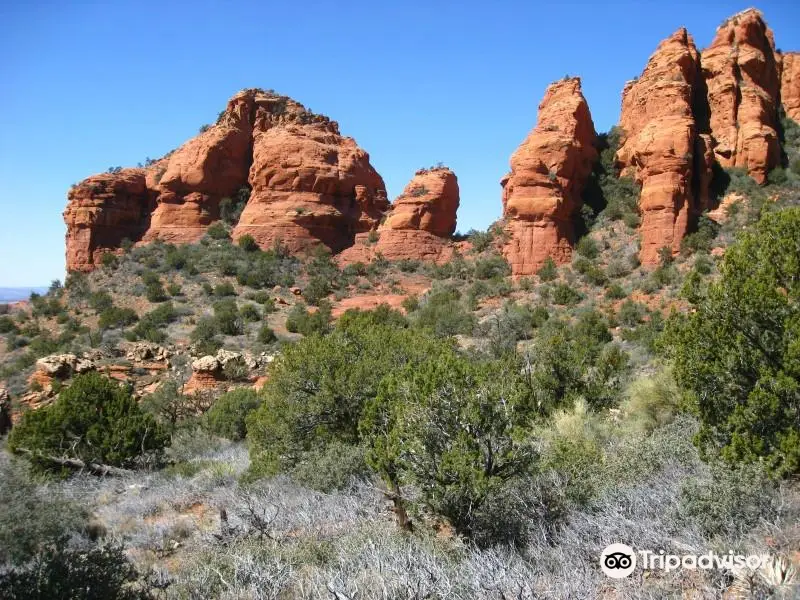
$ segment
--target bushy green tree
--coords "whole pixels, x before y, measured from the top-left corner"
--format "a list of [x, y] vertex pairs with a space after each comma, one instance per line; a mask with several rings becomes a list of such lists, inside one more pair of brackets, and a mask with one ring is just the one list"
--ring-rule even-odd
[[533, 415], [528, 390], [520, 383], [514, 363], [476, 363], [451, 352], [405, 368], [391, 374], [380, 384], [377, 396], [368, 403], [360, 428], [368, 444], [368, 461], [386, 480], [391, 489], [397, 491], [401, 482], [412, 482], [420, 489], [425, 505], [435, 513], [448, 519], [458, 533], [470, 536], [476, 533], [475, 517], [485, 502], [508, 481], [529, 471], [535, 457], [529, 427]]
[[721, 266], [721, 279], [711, 286], [693, 314], [673, 319], [668, 330], [667, 339], [675, 364], [675, 375], [679, 384], [691, 393], [701, 421], [697, 442], [706, 453], [718, 452], [729, 462], [765, 460], [773, 474], [786, 476], [800, 472], [800, 207], [765, 214], [753, 230], [743, 235], [726, 253]]
[[243, 440], [247, 435], [246, 419], [248, 415], [260, 405], [260, 399], [256, 391], [250, 388], [240, 388], [229, 391], [218, 398], [204, 416], [204, 425], [209, 432], [220, 437], [235, 441]]
[[102, 546], [85, 549], [69, 547], [67, 538], [62, 538], [45, 547], [29, 565], [0, 573], [0, 597], [9, 600], [73, 599], [78, 600], [148, 600], [152, 598], [146, 587], [139, 580], [139, 575], [127, 558], [122, 546]]
[[143, 455], [158, 455], [168, 443], [168, 437], [152, 416], [144, 412], [129, 391], [119, 386], [117, 382], [97, 373], [88, 373], [75, 377], [71, 385], [63, 390], [53, 404], [25, 413], [8, 438], [11, 451], [25, 451], [30, 453], [35, 463], [45, 467], [53, 467], [46, 457], [77, 459], [86, 463], [98, 463], [121, 467], [132, 467]]
[[247, 428], [254, 473], [269, 475], [288, 470], [305, 452], [321, 448], [335, 440], [348, 444], [359, 443], [358, 423], [365, 403], [376, 395], [378, 384], [386, 375], [408, 363], [418, 364], [429, 356], [435, 356], [451, 345], [414, 329], [374, 324], [366, 312], [351, 316], [326, 336], [310, 336], [287, 348], [271, 366], [269, 380], [262, 390], [263, 404], [247, 418]]

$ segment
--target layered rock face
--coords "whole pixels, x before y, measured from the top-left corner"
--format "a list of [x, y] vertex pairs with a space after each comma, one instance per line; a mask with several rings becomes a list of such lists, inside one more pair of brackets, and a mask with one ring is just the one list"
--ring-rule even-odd
[[98, 264], [103, 253], [119, 247], [123, 239], [138, 240], [146, 231], [150, 214], [155, 203], [153, 195], [146, 185], [145, 171], [141, 169], [125, 169], [118, 173], [101, 174], [90, 177], [73, 187], [68, 193], [68, 204], [63, 216], [67, 225], [66, 246], [67, 270], [89, 271]]
[[375, 227], [388, 206], [383, 180], [370, 164], [368, 155], [350, 138], [340, 136], [336, 122], [306, 110], [302, 105], [286, 97], [256, 89], [244, 90], [232, 98], [218, 121], [172, 153], [143, 169], [129, 169], [90, 177], [71, 189], [64, 216], [67, 227], [67, 270], [91, 271], [105, 252], [117, 249], [124, 238], [144, 242], [161, 239], [175, 243], [194, 243], [219, 216], [219, 202], [249, 183], [253, 194], [234, 233], [234, 239], [248, 232], [265, 248], [280, 240], [295, 252], [322, 243], [335, 252], [351, 244], [356, 234]]
[[681, 28], [659, 45], [641, 76], [626, 86], [623, 96], [620, 126], [624, 134], [616, 156], [622, 175], [632, 176], [641, 186], [640, 205], [642, 242], [640, 256], [641, 264], [650, 265], [658, 263], [660, 248], [667, 247], [676, 253], [689, 225], [690, 215], [700, 202], [696, 198], [706, 196], [706, 192], [693, 189], [693, 172], [697, 165], [699, 182], [707, 187], [710, 180], [711, 139], [706, 135], [699, 135], [693, 108], [699, 77], [700, 56], [687, 30]]
[[800, 53], [793, 52], [782, 55], [782, 65], [781, 86], [780, 91], [782, 104], [787, 116], [795, 121], [800, 123]]
[[702, 67], [710, 110], [710, 127], [714, 142], [715, 157], [722, 167], [745, 167], [757, 182], [764, 183], [769, 171], [780, 164], [781, 152], [777, 129], [777, 104], [780, 85], [779, 63], [771, 30], [767, 27], [760, 12], [754, 9], [749, 9], [730, 18], [719, 27], [711, 45], [702, 52]]
[[371, 235], [378, 238], [372, 242], [368, 234], [359, 235], [356, 244], [342, 253], [340, 259], [341, 263], [368, 262], [378, 254], [389, 260], [424, 260], [437, 262], [449, 258], [452, 253], [452, 245], [450, 239], [456, 228], [456, 215], [459, 204], [459, 189], [456, 174], [446, 167], [419, 170], [393, 204], [383, 223]]
[[253, 133], [253, 158], [249, 176], [252, 195], [233, 234], [234, 240], [245, 234], [252, 235], [261, 247], [268, 247], [279, 240], [292, 251], [302, 251], [320, 242], [335, 253], [352, 244], [356, 234], [375, 228], [389, 205], [383, 180], [370, 164], [368, 154], [356, 145], [355, 140], [340, 136], [337, 124], [324, 117], [307, 113], [301, 105], [287, 99], [282, 105], [260, 103], [255, 114]]
[[573, 221], [582, 204], [581, 194], [597, 156], [594, 125], [578, 78], [569, 78], [550, 84], [539, 107], [537, 125], [511, 157], [511, 171], [501, 182], [503, 189], [503, 214], [509, 239], [503, 251], [515, 277], [531, 275], [537, 271], [549, 255], [558, 263], [568, 262], [571, 258], [574, 233]]

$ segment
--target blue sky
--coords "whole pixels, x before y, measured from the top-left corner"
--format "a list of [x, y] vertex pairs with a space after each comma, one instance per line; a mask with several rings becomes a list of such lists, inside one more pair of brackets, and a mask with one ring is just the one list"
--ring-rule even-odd
[[[640, 73], [659, 41], [684, 24], [700, 48], [710, 43], [717, 25], [726, 17], [751, 5], [747, 2], [521, 2], [356, 1], [252, 2], [121, 2], [46, 2], [11, 0], [0, 5], [0, 175], [0, 286], [42, 285], [64, 274], [62, 213], [69, 185], [112, 165], [132, 166], [148, 157], [158, 157], [195, 135], [202, 124], [212, 122], [232, 94], [245, 87], [273, 88], [340, 122], [340, 129], [367, 150], [394, 199], [417, 169], [443, 161], [457, 172], [461, 191], [458, 229], [486, 228], [501, 212], [499, 179], [507, 170], [509, 157], [535, 123], [537, 106], [548, 83], [567, 74], [580, 76], [598, 131], [605, 131], [617, 121], [623, 83]], [[800, 2], [787, 0], [759, 2], [782, 50], [800, 49]]]

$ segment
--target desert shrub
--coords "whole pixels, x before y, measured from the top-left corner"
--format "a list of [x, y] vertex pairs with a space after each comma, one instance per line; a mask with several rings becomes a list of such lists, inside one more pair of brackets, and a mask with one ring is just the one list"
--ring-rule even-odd
[[396, 262], [398, 269], [405, 273], [413, 273], [419, 271], [422, 265], [421, 261], [417, 260], [407, 259], [402, 259]]
[[248, 303], [243, 305], [239, 310], [240, 316], [246, 321], [256, 322], [261, 320], [261, 315], [256, 305]]
[[631, 300], [627, 300], [621, 304], [618, 313], [618, 318], [620, 322], [628, 327], [634, 327], [643, 321], [647, 314], [647, 310], [645, 306]]
[[229, 282], [221, 282], [214, 287], [214, 295], [218, 297], [236, 296], [236, 292], [234, 286]]
[[713, 240], [717, 237], [719, 230], [719, 226], [711, 219], [704, 214], [699, 219], [695, 231], [685, 236], [681, 243], [681, 252], [684, 254], [689, 254], [697, 252], [706, 252], [710, 251]]
[[534, 329], [539, 327], [548, 319], [549, 314], [545, 308], [540, 306], [535, 308], [522, 304], [517, 304], [512, 301], [505, 303], [502, 309], [480, 324], [477, 329], [476, 333], [486, 338], [491, 353], [498, 357], [515, 350], [517, 340], [530, 339]]
[[581, 256], [576, 259], [573, 264], [573, 268], [582, 275], [585, 281], [593, 285], [604, 285], [608, 280], [608, 278], [601, 268], [588, 259]]
[[63, 598], [86, 600], [148, 600], [152, 597], [144, 585], [140, 585], [139, 576], [133, 565], [129, 563], [122, 546], [106, 546], [83, 548], [70, 548], [65, 537], [44, 547], [28, 565], [0, 573], [0, 596], [9, 600], [35, 600]]
[[289, 312], [287, 316], [286, 325], [287, 330], [293, 333], [300, 333], [306, 336], [312, 335], [316, 333], [323, 334], [329, 331], [331, 318], [331, 304], [326, 301], [321, 301], [317, 310], [312, 312], [308, 310], [306, 306], [301, 303], [295, 304]]
[[249, 233], [241, 236], [238, 240], [238, 246], [246, 252], [254, 252], [259, 250], [259, 246], [253, 237]]
[[767, 176], [767, 181], [769, 185], [774, 185], [778, 186], [785, 185], [789, 182], [789, 177], [786, 170], [782, 167], [776, 167], [770, 171]]
[[214, 240], [222, 240], [229, 239], [230, 236], [228, 230], [222, 222], [216, 222], [210, 225], [206, 231], [206, 235], [210, 238]]
[[158, 343], [163, 343], [166, 339], [166, 334], [162, 329], [169, 323], [175, 320], [178, 316], [171, 302], [167, 302], [142, 316], [136, 326], [126, 334], [126, 338], [131, 341], [142, 340], [146, 340]]
[[489, 249], [494, 240], [494, 235], [492, 229], [490, 229], [485, 232], [479, 231], [473, 229], [467, 232], [467, 237], [472, 246], [473, 251], [479, 253]]
[[446, 336], [471, 333], [475, 325], [474, 318], [466, 309], [460, 301], [460, 293], [454, 288], [440, 288], [428, 293], [422, 300], [414, 315], [414, 321], [417, 326], [430, 331], [439, 336]]
[[678, 383], [692, 394], [702, 424], [696, 441], [706, 457], [718, 453], [729, 463], [765, 461], [770, 472], [776, 475], [790, 475], [800, 471], [800, 407], [796, 401], [800, 384], [797, 340], [800, 336], [800, 207], [765, 214], [753, 231], [747, 232], [726, 252], [722, 263], [720, 280], [710, 285], [708, 293], [691, 315], [673, 318], [667, 336], [667, 345], [675, 362], [675, 375]]
[[226, 379], [230, 381], [246, 381], [249, 376], [249, 368], [245, 360], [241, 357], [239, 358], [231, 359], [226, 362], [223, 367], [223, 373]]
[[606, 274], [611, 278], [617, 278], [622, 277], [628, 274], [631, 270], [630, 265], [626, 264], [625, 260], [617, 259], [612, 259], [608, 264], [606, 270]]
[[696, 255], [694, 264], [694, 268], [699, 274], [703, 275], [707, 275], [711, 273], [714, 266], [714, 261], [708, 254], [700, 253]]
[[190, 334], [190, 340], [198, 353], [205, 355], [213, 355], [223, 345], [217, 336], [219, 332], [216, 321], [213, 317], [203, 317], [197, 323], [195, 327]]
[[4, 506], [0, 514], [0, 563], [23, 564], [33, 557], [46, 542], [79, 530], [86, 524], [87, 516], [80, 505], [68, 501], [51, 488], [42, 494], [28, 468], [20, 462], [5, 457], [0, 460], [0, 478], [4, 482], [0, 489], [0, 505]]
[[159, 281], [155, 281], [147, 284], [145, 293], [147, 300], [154, 303], [158, 303], [166, 301], [168, 297], [162, 283]]
[[523, 369], [529, 379], [535, 401], [541, 413], [546, 414], [564, 406], [572, 406], [577, 398], [584, 398], [592, 408], [610, 406], [617, 402], [621, 394], [629, 367], [627, 355], [611, 340], [607, 321], [596, 311], [588, 311], [580, 316], [578, 322], [571, 326], [561, 321], [551, 320], [541, 328], [523, 357]]
[[133, 324], [138, 320], [138, 316], [134, 310], [129, 308], [111, 307], [103, 310], [100, 314], [98, 326], [102, 329], [107, 329], [125, 327]]
[[259, 343], [267, 345], [273, 343], [277, 341], [277, 337], [273, 330], [267, 324], [263, 324], [260, 328], [257, 335], [257, 339]]
[[445, 354], [391, 373], [380, 385], [375, 399], [369, 402], [359, 427], [368, 442], [367, 460], [393, 490], [399, 490], [402, 482], [411, 482], [419, 488], [424, 504], [436, 514], [445, 517], [458, 533], [479, 538], [474, 516], [490, 497], [515, 478], [528, 472], [536, 459], [532, 444], [519, 434], [528, 428], [531, 415], [529, 396], [517, 381], [510, 364], [475, 363], [454, 354]]
[[182, 393], [181, 385], [173, 379], [167, 379], [160, 385], [156, 391], [144, 397], [141, 403], [142, 409], [151, 414], [170, 436], [174, 436], [179, 427], [185, 427], [193, 423], [196, 416], [204, 411], [206, 406], [205, 401], [198, 395], [186, 395]]
[[167, 292], [170, 296], [175, 297], [182, 295], [182, 289], [180, 285], [174, 282], [167, 285]]
[[624, 289], [620, 284], [614, 283], [607, 288], [605, 294], [606, 298], [614, 300], [626, 298], [627, 294]]
[[628, 386], [625, 392], [625, 398], [621, 406], [626, 419], [626, 424], [639, 433], [649, 434], [654, 430], [671, 422], [680, 409], [681, 395], [670, 369], [662, 369], [652, 375], [639, 377]]
[[548, 256], [545, 261], [543, 265], [539, 270], [537, 274], [541, 282], [549, 282], [555, 280], [558, 274], [556, 265], [552, 258]]
[[31, 453], [32, 459], [38, 466], [58, 469], [47, 457], [64, 457], [77, 459], [86, 463], [98, 463], [124, 467], [133, 466], [145, 458], [157, 458], [168, 442], [168, 436], [149, 414], [145, 413], [129, 392], [114, 381], [96, 373], [88, 373], [75, 377], [71, 385], [62, 391], [53, 404], [25, 413], [9, 437], [9, 447], [14, 451], [24, 450]]
[[9, 315], [4, 315], [0, 317], [0, 333], [5, 334], [14, 332], [14, 333], [18, 332], [18, 328], [14, 321]]
[[113, 299], [109, 293], [101, 290], [90, 294], [88, 298], [88, 303], [90, 307], [99, 313], [109, 308], [113, 308]]
[[358, 313], [341, 323], [328, 335], [307, 337], [288, 347], [271, 365], [270, 378], [262, 390], [263, 405], [246, 419], [253, 473], [269, 475], [288, 470], [299, 462], [305, 452], [321, 448], [334, 441], [352, 445], [359, 443], [358, 422], [365, 403], [375, 396], [378, 384], [387, 374], [407, 363], [417, 364], [451, 346], [415, 329], [372, 324], [373, 317], [365, 313]]
[[555, 304], [571, 306], [580, 302], [583, 296], [577, 291], [567, 284], [558, 283], [553, 287], [552, 294], [552, 299]]
[[475, 277], [483, 280], [507, 276], [511, 274], [511, 270], [509, 265], [503, 256], [493, 254], [487, 257], [479, 259], [475, 261], [474, 269]]
[[594, 259], [599, 255], [600, 249], [595, 239], [589, 236], [583, 236], [578, 242], [576, 246], [576, 250], [579, 255], [588, 259]]
[[237, 441], [245, 439], [247, 432], [246, 417], [260, 405], [260, 400], [257, 392], [249, 388], [240, 388], [228, 392], [219, 397], [205, 414], [203, 422], [206, 429], [213, 434], [230, 440]]
[[317, 275], [311, 278], [303, 291], [303, 298], [312, 305], [316, 305], [330, 294], [332, 289], [330, 282], [326, 277], [320, 276]]
[[217, 329], [221, 334], [235, 336], [243, 333], [243, 320], [238, 308], [236, 301], [232, 298], [226, 298], [213, 303], [214, 321]]
[[370, 475], [370, 470], [366, 463], [365, 456], [365, 451], [363, 447], [344, 443], [335, 440], [323, 448], [316, 448], [304, 453], [301, 460], [289, 472], [292, 479], [304, 486], [323, 492], [330, 492], [345, 489], [356, 480], [360, 479], [367, 480]]
[[225, 197], [220, 200], [220, 218], [226, 223], [230, 225], [235, 225], [238, 221], [250, 196], [251, 191], [248, 185], [240, 188], [234, 197]]
[[771, 481], [761, 465], [756, 463], [735, 465], [713, 463], [711, 467], [711, 477], [702, 479], [689, 479], [685, 482], [681, 491], [679, 513], [682, 520], [698, 527], [706, 538], [721, 537], [739, 539], [757, 525], [765, 521], [769, 522], [777, 514], [779, 501], [775, 483]]
[[117, 255], [112, 252], [105, 252], [101, 257], [101, 265], [105, 268], [111, 270], [116, 269], [119, 264], [119, 259]]

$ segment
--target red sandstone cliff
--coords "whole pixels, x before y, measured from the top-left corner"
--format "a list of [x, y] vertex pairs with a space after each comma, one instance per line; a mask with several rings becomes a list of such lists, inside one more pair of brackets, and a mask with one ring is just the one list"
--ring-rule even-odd
[[748, 9], [726, 20], [718, 29], [712, 44], [702, 52], [702, 67], [710, 110], [710, 124], [716, 158], [722, 167], [745, 167], [758, 183], [764, 183], [769, 171], [779, 165], [781, 153], [777, 130], [777, 115], [780, 74], [772, 31], [766, 25], [760, 12], [754, 9]]
[[253, 193], [233, 234], [235, 239], [248, 232], [264, 247], [279, 239], [294, 252], [321, 243], [335, 252], [352, 244], [355, 234], [375, 227], [388, 205], [383, 180], [370, 164], [368, 155], [352, 139], [340, 136], [336, 122], [311, 112], [289, 98], [251, 88], [234, 96], [217, 122], [172, 153], [144, 169], [130, 169], [90, 177], [71, 189], [65, 214], [67, 269], [87, 271], [95, 267], [102, 253], [118, 248], [124, 237], [134, 242], [161, 239], [176, 243], [196, 242], [219, 215], [219, 201], [249, 183]]
[[[710, 157], [708, 137], [700, 137], [693, 110], [693, 100], [699, 77], [700, 58], [691, 37], [682, 27], [659, 45], [640, 77], [628, 84], [624, 90], [620, 123], [623, 135], [616, 159], [624, 175], [631, 175], [641, 184], [640, 211], [642, 217], [640, 231], [642, 236], [640, 258], [643, 265], [657, 264], [659, 249], [666, 246], [677, 252], [688, 227], [696, 197], [704, 194], [693, 189], [693, 171], [696, 156], [705, 160]], [[710, 179], [710, 165], [701, 165], [702, 180], [707, 183]]]
[[570, 261], [574, 237], [573, 219], [581, 206], [581, 193], [598, 155], [594, 146], [596, 134], [588, 106], [582, 93], [580, 78], [569, 78], [550, 84], [539, 107], [537, 125], [511, 157], [511, 171], [501, 182], [503, 189], [503, 211], [509, 240], [504, 249], [504, 254], [509, 262], [515, 277], [534, 274], [549, 255], [558, 263]]

